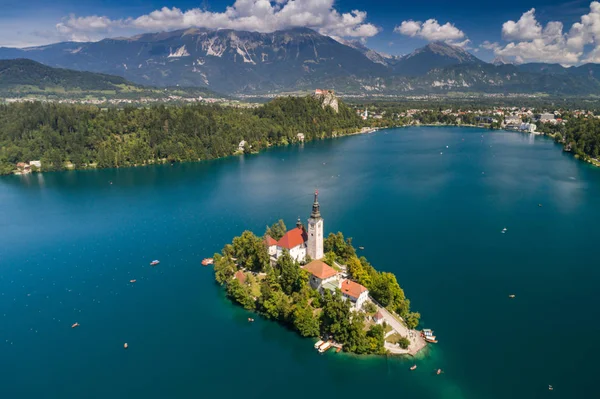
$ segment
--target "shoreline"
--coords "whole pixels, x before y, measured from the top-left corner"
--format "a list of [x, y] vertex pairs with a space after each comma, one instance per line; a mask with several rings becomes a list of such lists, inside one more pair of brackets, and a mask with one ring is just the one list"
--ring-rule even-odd
[[[331, 137], [328, 137], [319, 139], [294, 141], [284, 145], [272, 144], [256, 152], [246, 153], [235, 152], [229, 155], [215, 158], [184, 161], [169, 162], [166, 158], [152, 160], [148, 160], [147, 163], [130, 165], [118, 167], [103, 168], [99, 168], [95, 166], [83, 167], [66, 167], [61, 170], [48, 171], [40, 170], [25, 172], [14, 170], [10, 173], [0, 174], [0, 177], [5, 176], [23, 176], [35, 174], [60, 172], [79, 171], [105, 170], [114, 169], [125, 169], [160, 165], [173, 164], [179, 164], [198, 163], [202, 162], [226, 159], [230, 157], [236, 157], [242, 155], [257, 155], [264, 151], [274, 147], [284, 147], [303, 144], [306, 142], [320, 141], [330, 139], [335, 139], [350, 136], [373, 133], [381, 129], [387, 129], [395, 127], [364, 127], [354, 132], [342, 134], [333, 133]], [[86, 164], [89, 165], [96, 165], [96, 163]]]

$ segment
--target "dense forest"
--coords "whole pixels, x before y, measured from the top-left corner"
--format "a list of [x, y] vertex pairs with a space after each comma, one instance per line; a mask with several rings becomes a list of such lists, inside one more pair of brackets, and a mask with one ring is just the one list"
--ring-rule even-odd
[[321, 98], [308, 96], [278, 98], [257, 108], [249, 109], [213, 105], [161, 106], [119, 109], [91, 106], [33, 102], [0, 105], [0, 173], [11, 173], [18, 162], [40, 160], [44, 171], [95, 167], [102, 168], [132, 166], [160, 162], [177, 162], [213, 159], [234, 154], [238, 151], [240, 142], [246, 141], [245, 152], [255, 152], [273, 145], [283, 145], [299, 140], [298, 133], [303, 133], [306, 140], [320, 139], [355, 132], [364, 124], [353, 110], [340, 101], [338, 113], [331, 107], [323, 105]]
[[[342, 344], [345, 351], [361, 354], [382, 354], [386, 352], [384, 338], [385, 326], [368, 323], [368, 316], [375, 314], [376, 308], [371, 304], [366, 304], [360, 312], [351, 312], [349, 301], [344, 300], [339, 290], [333, 293], [325, 289], [323, 295], [309, 285], [307, 272], [285, 252], [278, 259], [275, 267], [271, 267], [264, 239], [246, 230], [241, 236], [234, 238], [232, 243], [225, 246], [220, 254], [215, 254], [214, 262], [215, 280], [225, 288], [229, 298], [249, 310], [257, 312], [266, 318], [277, 321], [306, 337], [329, 336]], [[342, 233], [330, 234], [324, 241], [324, 247], [327, 252], [324, 261], [331, 265], [335, 265], [334, 261], [346, 266], [349, 277], [368, 288], [371, 296], [389, 310], [402, 316], [409, 328], [414, 328], [419, 324], [420, 314], [410, 311], [410, 303], [392, 273], [379, 272], [363, 257], [358, 258], [349, 238], [345, 240]], [[285, 225], [280, 221], [267, 229], [266, 234], [285, 232]], [[408, 337], [400, 337], [401, 346], [408, 347]]]

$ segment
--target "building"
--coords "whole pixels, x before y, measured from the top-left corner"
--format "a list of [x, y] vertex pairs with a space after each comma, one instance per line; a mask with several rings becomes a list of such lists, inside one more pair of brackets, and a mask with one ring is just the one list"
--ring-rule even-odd
[[297, 135], [297, 139], [302, 142], [305, 140], [305, 135], [302, 133], [298, 133]]
[[236, 279], [243, 285], [246, 281], [246, 277], [245, 273], [241, 270], [239, 270], [235, 273], [234, 278]]
[[324, 257], [323, 248], [323, 220], [320, 213], [320, 206], [318, 202], [318, 189], [315, 192], [311, 216], [308, 220], [307, 253], [311, 259], [320, 259]]
[[302, 268], [310, 273], [309, 283], [312, 288], [322, 292], [324, 288], [335, 289], [339, 284], [338, 272], [321, 260], [313, 260]]
[[384, 317], [381, 311], [382, 310], [378, 310], [376, 314], [373, 317], [373, 321], [377, 324], [382, 324], [384, 320]]
[[352, 307], [356, 309], [356, 310], [360, 310], [368, 297], [368, 289], [360, 284], [347, 279], [340, 282], [340, 288], [343, 298], [352, 301]]
[[40, 167], [41, 169], [41, 161], [37, 160], [33, 160], [35, 161], [31, 161], [30, 160], [29, 165], [33, 167], [34, 166], [39, 169]]
[[541, 114], [539, 119], [541, 123], [554, 122], [555, 119], [555, 115], [552, 113], [544, 113], [542, 114]]
[[295, 228], [287, 232], [276, 244], [276, 253], [275, 257], [279, 258], [282, 254], [284, 250], [287, 250], [292, 258], [300, 263], [305, 260], [307, 252], [307, 234], [299, 219]]
[[20, 162], [16, 164], [19, 175], [20, 174], [26, 174], [31, 173], [31, 167], [28, 163], [22, 162]]
[[320, 214], [320, 206], [318, 202], [318, 191], [315, 190], [314, 201], [312, 208], [312, 212], [308, 220], [308, 230], [303, 225], [299, 218], [294, 229], [287, 231], [280, 240], [276, 240], [268, 236], [265, 237], [265, 245], [266, 245], [273, 264], [280, 257], [286, 249], [292, 258], [298, 262], [305, 262], [307, 255], [312, 259], [319, 259], [323, 258], [323, 241], [324, 237], [323, 230], [323, 220]]

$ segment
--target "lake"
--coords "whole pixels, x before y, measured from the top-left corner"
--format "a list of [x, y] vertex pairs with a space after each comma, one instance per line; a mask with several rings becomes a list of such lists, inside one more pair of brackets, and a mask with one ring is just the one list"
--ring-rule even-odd
[[[515, 133], [468, 128], [411, 127], [268, 150], [258, 155], [234, 157], [206, 162], [112, 170], [60, 172], [0, 178], [0, 382], [2, 398], [187, 398], [240, 397], [255, 398], [356, 397], [381, 396], [413, 398], [583, 398], [595, 396], [600, 327], [598, 288], [600, 276], [595, 249], [600, 241], [600, 170], [576, 160], [547, 138]], [[248, 228], [261, 235], [267, 225], [281, 218], [292, 228], [297, 218], [308, 219], [315, 187], [318, 191], [326, 234], [342, 230], [378, 270], [394, 272], [414, 308], [422, 314], [421, 326], [434, 329], [439, 341], [416, 360], [328, 353], [320, 356], [312, 347], [313, 342], [260, 317], [248, 324], [246, 311], [230, 303], [214, 282], [212, 270], [199, 264]], [[148, 265], [154, 258], [162, 262], [155, 268]], [[439, 367], [445, 372], [438, 376], [432, 372]], [[408, 369], [416, 361], [417, 371]]]

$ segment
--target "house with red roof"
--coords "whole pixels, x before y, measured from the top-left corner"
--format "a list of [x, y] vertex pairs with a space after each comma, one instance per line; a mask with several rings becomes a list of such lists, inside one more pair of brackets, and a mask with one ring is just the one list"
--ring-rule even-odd
[[324, 288], [329, 288], [329, 286], [333, 287], [333, 290], [339, 286], [339, 275], [337, 271], [321, 260], [313, 260], [302, 268], [310, 273], [309, 282], [312, 288], [322, 292]]
[[352, 305], [356, 310], [360, 310], [365, 301], [368, 299], [368, 289], [360, 284], [355, 282], [347, 279], [340, 282], [340, 289], [342, 293], [342, 297], [346, 299], [351, 301]]
[[295, 228], [286, 232], [284, 236], [276, 242], [276, 253], [275, 257], [278, 258], [282, 254], [284, 250], [287, 250], [292, 258], [300, 263], [306, 258], [306, 254], [308, 237], [306, 232], [299, 218]]

